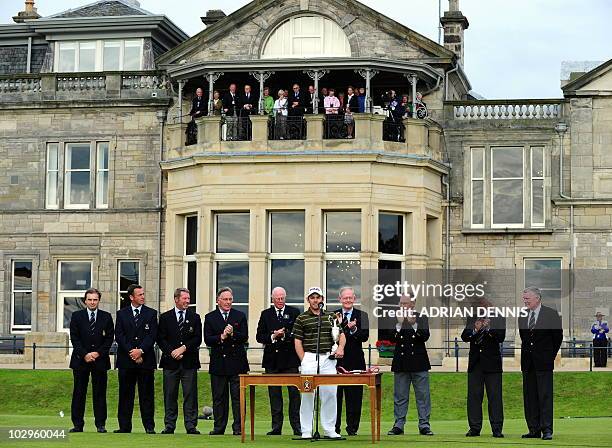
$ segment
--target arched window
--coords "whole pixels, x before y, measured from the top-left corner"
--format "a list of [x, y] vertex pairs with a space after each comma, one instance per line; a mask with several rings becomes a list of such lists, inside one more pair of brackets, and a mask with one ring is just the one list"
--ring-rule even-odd
[[320, 16], [298, 16], [289, 19], [278, 26], [269, 37], [262, 53], [262, 58], [296, 58], [319, 57], [351, 57], [351, 51], [350, 44], [346, 35], [339, 25], [327, 18]]

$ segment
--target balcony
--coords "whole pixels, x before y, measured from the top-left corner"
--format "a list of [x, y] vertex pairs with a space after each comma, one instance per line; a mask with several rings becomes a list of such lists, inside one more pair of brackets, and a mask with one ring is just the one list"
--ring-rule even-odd
[[188, 123], [165, 124], [165, 146], [168, 151], [166, 159], [176, 159], [194, 156], [198, 154], [243, 153], [267, 153], [271, 154], [336, 152], [357, 153], [368, 151], [374, 151], [419, 156], [439, 161], [443, 160], [441, 144], [442, 128], [435, 122], [429, 119], [420, 119], [406, 118], [399, 122], [390, 124], [387, 118], [380, 114], [354, 114], [354, 138], [343, 132], [331, 136], [325, 124], [327, 117], [323, 114], [305, 115], [303, 119], [291, 123], [292, 127], [290, 131], [288, 126], [284, 131], [275, 131], [272, 118], [266, 115], [254, 115], [247, 117], [250, 123], [250, 134], [237, 134], [251, 139], [228, 139], [225, 118], [220, 116], [205, 116], [194, 120], [197, 127], [197, 143], [185, 146]]
[[0, 103], [4, 104], [19, 103], [23, 104], [40, 101], [112, 100], [117, 99], [137, 99], [164, 98], [170, 97], [170, 87], [167, 75], [161, 72], [151, 71], [138, 71], [136, 72], [107, 72], [85, 73], [49, 73], [0, 76]]

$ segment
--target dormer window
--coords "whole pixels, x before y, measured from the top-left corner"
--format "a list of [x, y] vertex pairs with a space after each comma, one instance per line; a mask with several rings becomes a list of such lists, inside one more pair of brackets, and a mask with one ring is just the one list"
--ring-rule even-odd
[[115, 71], [141, 70], [143, 57], [143, 39], [130, 39], [128, 40], [100, 40], [78, 41], [64, 41], [56, 43], [56, 51], [55, 72], [82, 72]]

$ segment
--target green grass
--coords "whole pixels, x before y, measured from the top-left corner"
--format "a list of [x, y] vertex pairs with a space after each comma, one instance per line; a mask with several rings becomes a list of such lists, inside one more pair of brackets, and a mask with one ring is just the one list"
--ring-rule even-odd
[[[421, 446], [461, 446], [465, 447], [481, 445], [512, 446], [542, 446], [543, 441], [522, 441], [519, 436], [527, 430], [523, 419], [521, 373], [504, 373], [505, 439], [499, 441], [490, 437], [490, 429], [485, 420], [482, 437], [478, 439], [465, 439], [464, 434], [467, 429], [466, 412], [466, 373], [432, 373], [431, 378], [432, 410], [432, 428], [437, 435], [432, 439], [416, 435], [415, 411], [412, 396], [405, 436], [394, 438], [383, 435], [382, 446], [391, 446], [392, 441]], [[591, 372], [571, 373], [560, 372], [555, 374], [555, 441], [547, 446], [600, 446], [608, 444], [612, 436], [612, 413], [608, 402], [612, 388], [612, 374], [605, 372]], [[72, 384], [72, 371], [0, 370], [0, 428], [14, 427], [31, 428], [71, 428], [69, 413]], [[168, 442], [182, 446], [238, 446], [239, 438], [231, 436], [216, 438], [206, 436], [199, 438], [178, 433], [169, 439], [159, 436], [110, 434], [104, 435], [87, 433], [70, 435], [68, 442], [11, 442], [9, 446], [69, 446], [106, 447], [110, 444], [115, 448], [146, 444], [148, 448], [168, 446]], [[286, 446], [291, 443], [289, 436], [274, 438], [263, 436], [269, 428], [269, 407], [266, 388], [257, 388], [256, 403], [256, 445], [275, 446]], [[393, 424], [392, 374], [383, 374], [383, 411], [381, 429], [384, 435]], [[107, 429], [116, 429], [117, 383], [117, 371], [109, 371], [108, 403], [109, 415]], [[369, 400], [367, 392], [364, 396], [363, 416], [359, 437], [350, 439], [352, 446], [367, 446], [369, 430]], [[200, 407], [211, 404], [209, 374], [201, 372], [199, 380]], [[156, 373], [156, 423], [159, 431], [163, 424], [163, 407], [161, 389], [161, 372]], [[89, 397], [86, 414], [86, 431], [91, 431], [93, 424], [91, 416], [91, 400]], [[142, 432], [137, 403], [134, 418], [134, 432]], [[212, 427], [211, 421], [200, 421], [199, 429], [207, 433]], [[180, 414], [176, 431], [183, 432]], [[299, 447], [307, 442], [293, 442]], [[60, 411], [65, 412], [65, 417], [58, 416]], [[561, 417], [589, 417], [567, 419]], [[3, 433], [0, 440], [6, 440]]]

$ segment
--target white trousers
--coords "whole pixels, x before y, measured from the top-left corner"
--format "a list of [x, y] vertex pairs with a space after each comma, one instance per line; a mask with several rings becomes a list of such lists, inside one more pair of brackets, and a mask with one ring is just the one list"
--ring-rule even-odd
[[[337, 386], [321, 386], [319, 389], [321, 425], [323, 430], [323, 434], [327, 435], [335, 432], [336, 417], [337, 409], [337, 400], [336, 398]], [[303, 393], [301, 397], [300, 416], [302, 434], [306, 433], [311, 434], [313, 429], [313, 425], [314, 393]], [[316, 374], [317, 370], [316, 353], [306, 352], [301, 364], [301, 374]], [[329, 360], [329, 354], [320, 354], [319, 364], [321, 374], [336, 374], [336, 360]]]

